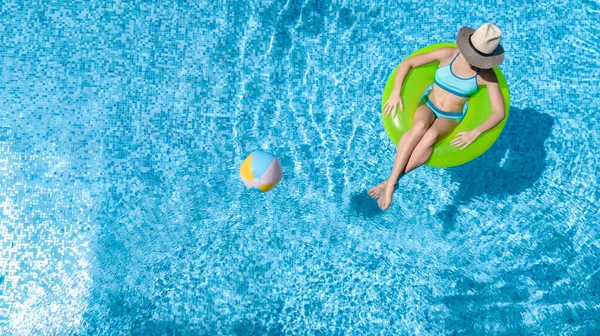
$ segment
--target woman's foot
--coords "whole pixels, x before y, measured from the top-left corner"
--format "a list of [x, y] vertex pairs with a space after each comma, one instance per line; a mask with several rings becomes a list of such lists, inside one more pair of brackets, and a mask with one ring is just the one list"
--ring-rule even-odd
[[379, 198], [385, 189], [385, 188], [387, 181], [388, 180], [386, 180], [381, 183], [371, 188], [368, 192], [369, 196], [370, 196], [375, 199], [379, 199]]
[[387, 210], [387, 209], [391, 203], [394, 190], [394, 187], [386, 183], [385, 188], [383, 192], [380, 196], [378, 200], [378, 206], [383, 210]]

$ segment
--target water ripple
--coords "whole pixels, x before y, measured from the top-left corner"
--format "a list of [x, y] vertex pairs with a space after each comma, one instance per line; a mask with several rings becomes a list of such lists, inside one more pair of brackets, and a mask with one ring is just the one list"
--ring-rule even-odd
[[[598, 110], [598, 3], [552, 1], [506, 3], [502, 12], [491, 2], [390, 3], [292, 0], [182, 3], [78, 3], [69, 8], [57, 3], [5, 4], [2, 8], [2, 50], [0, 165], [3, 195], [0, 225], [0, 333], [7, 334], [351, 334], [592, 334], [598, 330], [600, 234], [600, 199]], [[506, 58], [502, 68], [511, 88], [511, 115], [502, 135], [487, 153], [466, 165], [450, 169], [419, 168], [401, 179], [390, 210], [382, 212], [365, 191], [390, 173], [395, 148], [383, 130], [379, 114], [382, 88], [390, 72], [409, 52], [435, 42], [452, 41], [461, 25], [476, 26], [491, 19], [503, 29]], [[269, 193], [248, 192], [239, 179], [239, 165], [250, 152], [259, 148], [275, 153], [285, 169], [282, 183]]]

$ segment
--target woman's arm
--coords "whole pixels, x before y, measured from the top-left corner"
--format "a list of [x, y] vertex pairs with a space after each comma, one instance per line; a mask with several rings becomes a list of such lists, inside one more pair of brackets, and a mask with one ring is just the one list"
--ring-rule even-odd
[[486, 85], [492, 108], [492, 113], [485, 122], [474, 129], [475, 132], [479, 135], [493, 128], [501, 122], [505, 117], [505, 107], [503, 97], [500, 90], [496, 76], [493, 69], [483, 71], [480, 78], [484, 81], [484, 85]]
[[399, 65], [395, 79], [393, 92], [392, 95], [400, 96], [403, 83], [411, 68], [415, 68], [420, 66], [426, 64], [436, 61], [440, 62], [445, 59], [453, 56], [455, 52], [455, 48], [442, 48], [423, 54], [414, 56], [404, 61]]

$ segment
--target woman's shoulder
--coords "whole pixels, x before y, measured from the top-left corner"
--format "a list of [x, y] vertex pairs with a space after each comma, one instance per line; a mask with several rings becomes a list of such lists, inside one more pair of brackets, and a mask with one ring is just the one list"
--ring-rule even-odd
[[438, 49], [445, 57], [448, 57], [453, 58], [459, 51], [460, 50], [456, 47], [445, 47]]
[[458, 52], [458, 48], [454, 47], [442, 47], [444, 48], [437, 49], [438, 54], [438, 58], [440, 62], [439, 66], [441, 67], [442, 66], [450, 63], [455, 56]]
[[423, 53], [410, 57], [406, 60], [402, 62], [409, 65], [412, 67], [416, 67], [433, 62], [438, 62], [441, 64], [449, 62], [453, 56], [455, 48], [444, 47], [436, 49]]

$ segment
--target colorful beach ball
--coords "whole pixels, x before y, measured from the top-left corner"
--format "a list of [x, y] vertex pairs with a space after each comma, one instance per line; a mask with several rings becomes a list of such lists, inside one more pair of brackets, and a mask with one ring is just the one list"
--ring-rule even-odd
[[253, 188], [265, 192], [270, 190], [276, 186], [280, 181], [282, 177], [282, 169], [280, 163], [274, 155], [263, 151], [257, 150], [249, 155], [242, 164], [240, 168], [240, 173], [243, 181], [247, 188]]

